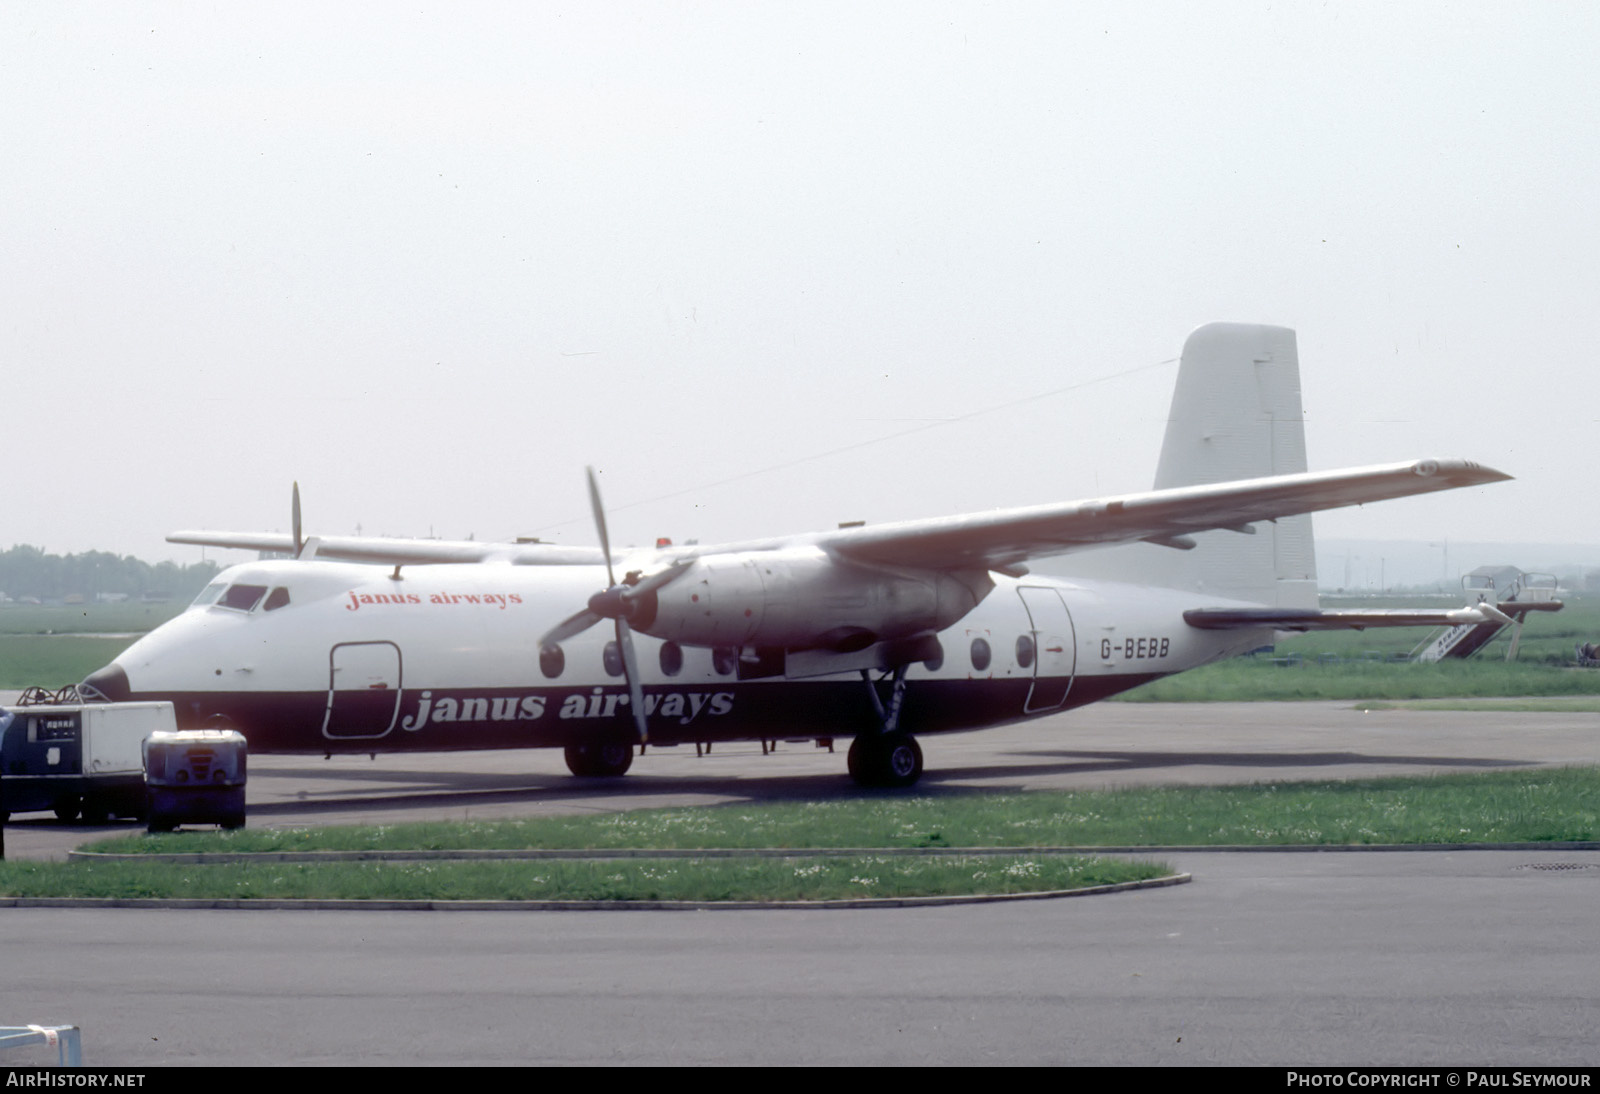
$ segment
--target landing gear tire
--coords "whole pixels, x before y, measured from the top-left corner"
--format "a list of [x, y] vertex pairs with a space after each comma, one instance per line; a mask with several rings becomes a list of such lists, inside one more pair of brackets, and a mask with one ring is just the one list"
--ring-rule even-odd
[[76, 795], [67, 795], [55, 800], [52, 806], [54, 814], [60, 823], [71, 823], [79, 817], [82, 804], [80, 797]]
[[903, 732], [880, 736], [862, 735], [854, 740], [848, 752], [847, 763], [850, 775], [857, 784], [866, 787], [889, 788], [902, 788], [912, 786], [919, 780], [923, 770], [923, 757], [920, 746], [912, 736]]
[[602, 743], [568, 746], [565, 750], [566, 763], [572, 774], [582, 777], [616, 777], [627, 773], [633, 761], [633, 750], [631, 744], [623, 742], [602, 742]]

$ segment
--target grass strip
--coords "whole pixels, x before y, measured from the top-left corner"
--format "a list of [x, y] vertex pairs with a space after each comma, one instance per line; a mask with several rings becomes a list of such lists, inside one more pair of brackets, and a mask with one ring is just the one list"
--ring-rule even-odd
[[953, 855], [928, 858], [866, 855], [847, 858], [693, 859], [606, 861], [472, 862], [305, 864], [227, 864], [179, 867], [137, 862], [0, 863], [0, 895], [22, 897], [413, 900], [746, 901], [826, 900], [1019, 893], [1066, 890], [1152, 879], [1173, 873], [1165, 864], [1079, 856], [1021, 855], [1002, 858]]
[[254, 829], [124, 837], [92, 843], [84, 849], [119, 853], [538, 848], [625, 849], [948, 847], [1311, 845], [1579, 841], [1600, 839], [1600, 771], [1594, 768], [1541, 768], [1522, 771], [1305, 783], [1294, 782], [1212, 787], [1180, 786], [1062, 792], [917, 794], [635, 811], [624, 813], [475, 822], [302, 829]]
[[1494, 698], [1553, 695], [1600, 695], [1600, 671], [1540, 663], [1473, 660], [1428, 664], [1349, 661], [1323, 664], [1310, 659], [1294, 665], [1279, 665], [1267, 658], [1236, 658], [1154, 681], [1116, 697], [1112, 701], [1165, 702], [1348, 700], [1406, 700], [1473, 697]]
[[0, 635], [0, 688], [17, 690], [36, 685], [53, 689], [78, 681], [115, 658], [133, 642], [132, 638], [109, 638], [63, 634], [51, 636], [26, 636]]

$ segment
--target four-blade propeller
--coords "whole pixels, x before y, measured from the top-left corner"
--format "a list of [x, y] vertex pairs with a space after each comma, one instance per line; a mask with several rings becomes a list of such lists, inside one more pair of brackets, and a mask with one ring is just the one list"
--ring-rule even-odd
[[629, 620], [644, 620], [645, 627], [654, 616], [654, 593], [688, 568], [692, 560], [680, 559], [653, 575], [642, 577], [636, 572], [628, 574], [620, 585], [615, 579], [605, 515], [594, 470], [589, 466], [587, 475], [592, 512], [606, 563], [607, 587], [589, 598], [587, 607], [564, 620], [541, 637], [540, 647], [560, 644], [607, 618], [614, 620], [617, 646], [640, 743], [648, 741], [647, 721]]
[[[655, 574], [645, 577], [636, 572], [626, 575], [622, 583], [616, 581], [612, 561], [607, 523], [594, 469], [589, 466], [587, 476], [592, 511], [606, 565], [608, 587], [590, 597], [586, 608], [562, 621], [540, 638], [539, 647], [557, 645], [587, 630], [604, 619], [614, 620], [617, 649], [639, 742], [648, 742], [647, 718], [632, 637], [631, 620], [647, 626], [655, 614], [654, 593], [692, 565], [692, 559], [680, 558]], [[292, 537], [294, 558], [313, 558], [320, 541], [315, 537], [307, 540], [303, 534], [299, 488], [295, 482], [292, 496]]]

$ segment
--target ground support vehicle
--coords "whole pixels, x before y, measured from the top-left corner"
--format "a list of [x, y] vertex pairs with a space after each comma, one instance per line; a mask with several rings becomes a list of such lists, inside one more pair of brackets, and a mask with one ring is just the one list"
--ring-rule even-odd
[[246, 813], [245, 796], [247, 748], [244, 736], [235, 730], [158, 731], [143, 743], [148, 831], [169, 831], [181, 824], [217, 824], [230, 829], [244, 826]]
[[114, 816], [136, 818], [144, 816], [145, 789], [141, 750], [142, 742], [155, 732], [177, 728], [171, 702], [86, 703], [77, 701], [47, 701], [0, 709], [0, 822], [14, 813], [52, 810], [63, 823], [81, 818], [99, 824]]

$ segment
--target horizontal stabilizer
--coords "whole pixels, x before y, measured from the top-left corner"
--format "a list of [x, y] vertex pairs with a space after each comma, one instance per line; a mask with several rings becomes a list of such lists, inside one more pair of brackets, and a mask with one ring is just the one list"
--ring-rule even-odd
[[1378, 627], [1445, 627], [1503, 621], [1503, 614], [1484, 605], [1457, 609], [1328, 610], [1259, 608], [1243, 609], [1195, 609], [1184, 612], [1184, 622], [1199, 629], [1218, 630], [1265, 628], [1287, 631], [1336, 630], [1345, 629], [1361, 630]]

